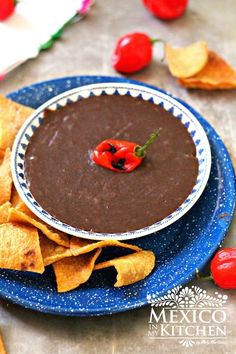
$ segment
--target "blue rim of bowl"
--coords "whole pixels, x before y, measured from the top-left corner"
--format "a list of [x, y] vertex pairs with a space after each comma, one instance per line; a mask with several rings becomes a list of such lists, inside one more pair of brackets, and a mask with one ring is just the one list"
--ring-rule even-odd
[[[137, 84], [110, 82], [98, 84], [93, 84], [79, 87], [62, 93], [46, 102], [35, 111], [26, 121], [18, 133], [13, 146], [11, 166], [14, 184], [20, 196], [25, 203], [35, 215], [48, 224], [61, 231], [75, 236], [95, 240], [100, 240], [110, 238], [121, 240], [135, 239], [158, 231], [168, 226], [179, 219], [188, 211], [192, 208], [201, 195], [207, 183], [209, 177], [211, 166], [211, 155], [209, 142], [205, 132], [195, 115], [196, 114], [177, 99], [162, 90], [149, 88]], [[45, 109], [55, 110], [70, 103], [93, 96], [99, 96], [101, 95], [127, 95], [145, 100], [153, 103], [162, 107], [169, 112], [185, 126], [191, 136], [196, 148], [196, 154], [199, 164], [199, 169], [196, 183], [191, 192], [184, 202], [172, 213], [162, 220], [156, 223], [138, 230], [116, 234], [112, 233], [99, 233], [82, 230], [62, 222], [44, 210], [34, 198], [29, 189], [24, 171], [24, 155], [27, 149], [27, 145], [44, 118], [44, 113]]]

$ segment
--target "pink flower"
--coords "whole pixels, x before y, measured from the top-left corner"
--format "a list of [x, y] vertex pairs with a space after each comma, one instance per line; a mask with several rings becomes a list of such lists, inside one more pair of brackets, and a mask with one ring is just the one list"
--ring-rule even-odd
[[80, 14], [84, 14], [89, 10], [91, 3], [92, 5], [92, 0], [82, 0], [82, 2], [80, 10], [78, 11]]

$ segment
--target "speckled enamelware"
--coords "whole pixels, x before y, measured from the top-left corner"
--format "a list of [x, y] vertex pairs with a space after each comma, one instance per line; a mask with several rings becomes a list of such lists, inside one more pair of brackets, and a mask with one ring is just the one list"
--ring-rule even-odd
[[[231, 161], [227, 151], [221, 140], [214, 130], [198, 113], [185, 103], [181, 101], [196, 117], [204, 128], [210, 142], [212, 154], [212, 165], [210, 177], [207, 186], [199, 200], [187, 214], [170, 226], [158, 232], [158, 236], [154, 234], [131, 241], [144, 249], [152, 249], [156, 255], [156, 265], [151, 275], [142, 281], [132, 285], [120, 288], [114, 288], [115, 272], [111, 267], [104, 270], [95, 271], [89, 281], [78, 289], [67, 293], [58, 294], [52, 268], [48, 267], [43, 275], [30, 273], [4, 270], [0, 270], [0, 295], [6, 299], [31, 309], [47, 313], [71, 316], [89, 316], [107, 314], [133, 309], [148, 304], [146, 296], [157, 292], [161, 296], [174, 287], [188, 281], [194, 276], [196, 267], [201, 269], [206, 263], [221, 243], [232, 221], [235, 205], [235, 196], [236, 190], [234, 173]], [[82, 77], [72, 77], [44, 82], [14, 92], [9, 97], [17, 102], [37, 108], [52, 97], [72, 88], [89, 84], [107, 82], [134, 82], [126, 79], [95, 76], [86, 76]], [[114, 257], [120, 254], [121, 250], [112, 250]], [[103, 259], [107, 257], [106, 251], [111, 252], [110, 248], [104, 252]], [[144, 87], [148, 85], [138, 83]]]
[[[41, 219], [50, 225], [59, 230], [72, 235], [94, 240], [109, 239], [114, 238], [119, 240], [132, 239], [150, 234], [159, 231], [175, 222], [179, 219], [197, 202], [205, 187], [209, 177], [211, 165], [211, 155], [209, 143], [204, 130], [193, 113], [185, 106], [169, 94], [157, 89], [153, 89], [139, 85], [125, 82], [113, 83], [106, 82], [104, 83], [87, 85], [67, 91], [57, 96], [40, 106], [29, 118], [20, 130], [16, 138], [12, 151], [12, 173], [15, 186], [21, 198], [32, 211]], [[173, 115], [173, 119], [178, 119], [186, 128], [191, 136], [196, 148], [196, 156], [198, 160], [198, 175], [194, 186], [191, 192], [184, 202], [172, 213], [165, 218], [151, 225], [135, 231], [120, 233], [98, 233], [90, 231], [85, 231], [62, 222], [43, 209], [31, 193], [29, 185], [24, 172], [24, 160], [28, 145], [33, 135], [40, 127], [45, 116], [44, 113], [45, 109], [56, 110], [61, 107], [92, 96], [101, 96], [104, 95], [118, 95], [123, 96], [128, 95], [142, 100], [151, 102], [162, 107]]]

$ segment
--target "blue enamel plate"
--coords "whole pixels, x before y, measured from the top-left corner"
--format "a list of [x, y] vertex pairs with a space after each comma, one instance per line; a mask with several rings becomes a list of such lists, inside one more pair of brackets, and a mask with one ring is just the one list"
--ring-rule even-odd
[[[187, 282], [194, 276], [196, 268], [202, 268], [222, 242], [232, 220], [235, 206], [236, 187], [233, 166], [224, 144], [211, 126], [192, 108], [184, 102], [177, 100], [180, 104], [193, 114], [205, 131], [211, 147], [212, 161], [210, 176], [206, 187], [202, 195], [194, 205], [186, 214], [170, 225], [155, 233], [131, 241], [144, 249], [152, 249], [156, 255], [156, 265], [151, 275], [142, 281], [132, 285], [120, 288], [113, 288], [116, 272], [111, 268], [94, 272], [89, 281], [78, 289], [67, 293], [57, 294], [55, 279], [51, 267], [47, 267], [43, 275], [30, 273], [5, 270], [0, 270], [0, 296], [27, 308], [47, 313], [71, 316], [88, 316], [108, 314], [124, 311], [143, 306], [148, 303], [147, 295], [157, 293], [161, 296], [174, 287]], [[71, 89], [92, 84], [114, 82], [124, 84], [141, 85], [144, 89], [153, 90], [166, 96], [165, 92], [154, 87], [127, 79], [96, 76], [85, 76], [83, 77], [70, 77], [44, 82], [27, 87], [10, 94], [10, 98], [22, 104], [37, 108], [53, 97]], [[112, 249], [115, 257], [119, 255], [120, 250]], [[103, 257], [107, 257], [106, 250]]]

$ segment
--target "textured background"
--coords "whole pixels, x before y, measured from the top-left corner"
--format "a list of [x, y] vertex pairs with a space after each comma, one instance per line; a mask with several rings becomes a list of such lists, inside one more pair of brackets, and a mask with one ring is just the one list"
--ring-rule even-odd
[[[13, 72], [0, 85], [0, 93], [4, 94], [35, 82], [67, 75], [117, 75], [113, 70], [110, 63], [110, 57], [115, 42], [121, 35], [131, 31], [146, 31], [150, 36], [162, 38], [176, 45], [184, 45], [200, 39], [206, 40], [211, 48], [220, 53], [232, 64], [236, 67], [236, 0], [192, 0], [184, 17], [172, 22], [161, 22], [150, 15], [142, 5], [141, 0], [118, 1], [114, 0], [98, 0], [86, 19], [67, 28], [61, 40], [55, 43], [52, 49], [42, 53], [37, 59], [29, 61]], [[46, 354], [79, 353], [83, 354], [92, 353], [167, 353], [171, 352], [180, 353], [223, 353], [227, 354], [236, 352], [236, 291], [219, 291], [229, 296], [227, 307], [227, 340], [222, 344], [213, 344], [203, 345], [189, 349], [184, 349], [174, 340], [152, 341], [147, 337], [148, 323], [150, 311], [148, 307], [126, 313], [96, 318], [63, 318], [31, 312], [0, 300], [0, 327], [4, 337], [8, 351], [12, 354]], [[132, 75], [133, 79], [140, 80], [167, 90], [186, 101], [200, 112], [213, 126], [223, 139], [235, 161], [236, 151], [236, 130], [235, 126], [236, 96], [236, 91], [222, 92], [203, 92], [194, 91], [190, 92], [178, 86], [174, 78], [169, 75], [166, 65], [154, 60], [151, 66], [138, 74]], [[236, 223], [234, 222], [225, 242], [225, 246], [236, 246]], [[210, 282], [195, 283], [208, 291], [208, 295], [213, 295], [217, 288]]]

